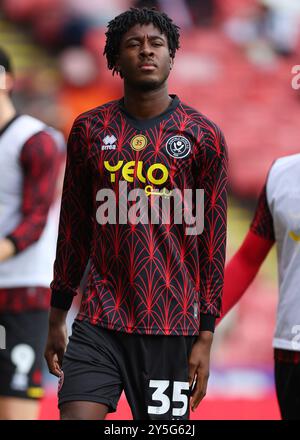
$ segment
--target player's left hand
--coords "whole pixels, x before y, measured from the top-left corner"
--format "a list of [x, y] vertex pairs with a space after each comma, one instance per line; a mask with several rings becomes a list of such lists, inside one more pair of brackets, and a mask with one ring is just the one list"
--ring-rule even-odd
[[210, 351], [213, 338], [213, 333], [209, 331], [201, 331], [198, 338], [194, 344], [190, 355], [189, 362], [189, 383], [190, 387], [195, 383], [192, 391], [190, 404], [192, 411], [195, 411], [199, 404], [205, 396], [206, 392], [209, 375]]

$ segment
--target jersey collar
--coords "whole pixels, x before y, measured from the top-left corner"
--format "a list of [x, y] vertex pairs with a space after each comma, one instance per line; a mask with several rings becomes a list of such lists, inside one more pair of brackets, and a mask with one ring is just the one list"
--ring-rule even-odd
[[158, 124], [163, 120], [167, 118], [168, 115], [175, 111], [180, 101], [177, 95], [169, 94], [172, 99], [171, 103], [165, 111], [159, 115], [153, 118], [147, 119], [140, 119], [136, 118], [129, 113], [128, 112], [124, 105], [124, 98], [121, 98], [118, 102], [119, 108], [126, 118], [131, 125], [140, 130], [152, 128], [154, 126]]

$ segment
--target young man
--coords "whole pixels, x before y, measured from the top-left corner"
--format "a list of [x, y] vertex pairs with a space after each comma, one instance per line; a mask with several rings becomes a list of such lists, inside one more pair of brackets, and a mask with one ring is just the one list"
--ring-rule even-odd
[[[224, 139], [218, 127], [197, 111], [183, 104], [176, 95], [168, 95], [167, 80], [173, 66], [175, 53], [179, 46], [179, 32], [168, 16], [151, 9], [131, 9], [109, 22], [105, 51], [109, 68], [124, 79], [124, 98], [107, 104], [80, 115], [75, 121], [69, 138], [67, 162], [62, 201], [57, 255], [54, 271], [48, 341], [45, 354], [50, 372], [60, 377], [59, 402], [61, 419], [103, 419], [108, 412], [114, 412], [123, 389], [135, 419], [188, 419], [190, 388], [194, 382], [191, 404], [194, 411], [205, 394], [209, 371], [209, 360], [215, 320], [220, 311], [226, 236], [226, 207], [227, 153]], [[204, 232], [188, 235], [186, 225], [173, 220], [174, 215], [184, 211], [189, 219], [201, 210], [196, 202], [180, 204], [178, 200], [184, 189], [205, 189]], [[89, 259], [90, 265], [87, 286], [66, 352], [67, 337], [65, 319]], [[168, 200], [173, 207], [169, 224], [165, 220], [162, 204]], [[141, 202], [138, 209], [131, 204], [133, 191], [138, 191]], [[110, 222], [102, 221], [108, 211]], [[170, 200], [174, 191], [178, 196], [176, 200]], [[147, 222], [149, 211], [154, 216]], [[104, 206], [98, 203], [108, 199]]]
[[272, 166], [260, 196], [256, 212], [249, 231], [242, 245], [226, 267], [223, 308], [224, 315], [228, 312], [244, 293], [256, 275], [262, 263], [275, 242], [277, 246], [279, 275], [279, 301], [277, 313], [277, 321], [273, 343], [275, 363], [275, 378], [277, 395], [281, 413], [283, 419], [300, 419], [300, 345], [299, 341], [300, 323], [300, 299], [299, 292], [300, 270], [300, 153], [278, 159]]
[[13, 86], [13, 77], [10, 60], [4, 51], [0, 49], [0, 226], [0, 338], [1, 342], [0, 353], [0, 419], [36, 419], [38, 415], [39, 399], [43, 394], [42, 383], [43, 350], [47, 333], [47, 321], [50, 293], [49, 284], [52, 278], [52, 270], [55, 253], [53, 243], [57, 236], [57, 219], [52, 207], [61, 157], [60, 147], [63, 143], [62, 136], [38, 120], [29, 116], [17, 114], [11, 98], [11, 93]]

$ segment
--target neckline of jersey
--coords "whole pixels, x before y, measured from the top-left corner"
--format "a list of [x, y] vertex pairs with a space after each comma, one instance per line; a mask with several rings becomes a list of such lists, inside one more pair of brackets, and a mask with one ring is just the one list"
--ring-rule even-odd
[[20, 117], [20, 113], [19, 115], [18, 113], [13, 117], [4, 125], [0, 131], [0, 135], [1, 137], [4, 133], [15, 121], [17, 119]]
[[124, 102], [124, 97], [118, 101], [119, 108], [125, 116], [129, 123], [136, 128], [140, 130], [143, 130], [151, 128], [158, 124], [163, 120], [164, 120], [167, 115], [175, 111], [178, 106], [180, 101], [177, 95], [172, 94], [168, 95], [173, 99], [167, 109], [159, 115], [152, 118], [143, 120], [136, 118], [129, 113], [125, 107]]

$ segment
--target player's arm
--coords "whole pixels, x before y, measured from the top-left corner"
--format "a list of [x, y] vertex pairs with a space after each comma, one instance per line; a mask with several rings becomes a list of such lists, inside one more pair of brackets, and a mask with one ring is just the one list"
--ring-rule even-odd
[[78, 288], [89, 258], [92, 232], [92, 191], [91, 176], [86, 165], [86, 150], [87, 140], [85, 132], [85, 119], [79, 117], [75, 121], [70, 134], [67, 145], [67, 155], [61, 205], [56, 255], [54, 266], [54, 276], [51, 286], [52, 291], [48, 338], [45, 351], [45, 356], [49, 370], [54, 375], [59, 376], [63, 356], [67, 342], [66, 317]]
[[275, 241], [275, 237], [273, 225], [273, 219], [268, 205], [266, 193], [266, 184], [262, 190], [259, 198], [256, 210], [250, 229], [245, 238], [241, 246], [226, 266], [225, 271], [224, 291], [222, 305], [222, 317], [235, 305], [245, 292], [255, 277], [259, 270], [261, 265], [267, 256]]
[[40, 237], [45, 227], [49, 210], [54, 197], [57, 177], [59, 172], [60, 154], [53, 138], [47, 132], [40, 132], [29, 139], [23, 146], [20, 157], [20, 163], [23, 173], [23, 183], [22, 204], [21, 209], [22, 215], [20, 221], [13, 231], [6, 237], [0, 240], [0, 262], [4, 261], [16, 254], [23, 251], [36, 242]]
[[195, 384], [192, 394], [191, 404], [192, 410], [195, 410], [205, 395], [208, 381], [210, 353], [216, 317], [220, 314], [223, 285], [226, 244], [227, 200], [227, 149], [225, 140], [219, 128], [212, 125], [211, 132], [205, 142], [205, 167], [201, 173], [200, 180], [204, 190], [204, 230], [198, 237], [199, 242], [200, 268], [200, 301], [201, 307], [199, 336], [193, 347], [190, 358], [190, 386], [194, 380]]

